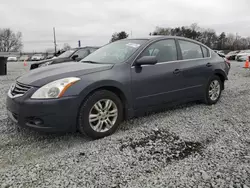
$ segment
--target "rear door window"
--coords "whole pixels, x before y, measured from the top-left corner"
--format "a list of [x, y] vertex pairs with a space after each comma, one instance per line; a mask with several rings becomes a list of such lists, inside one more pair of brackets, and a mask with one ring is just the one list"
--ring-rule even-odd
[[192, 42], [187, 41], [183, 40], [178, 40], [180, 45], [182, 56], [184, 61], [185, 60], [192, 59], [196, 59], [203, 58], [203, 54], [201, 48], [201, 46]]

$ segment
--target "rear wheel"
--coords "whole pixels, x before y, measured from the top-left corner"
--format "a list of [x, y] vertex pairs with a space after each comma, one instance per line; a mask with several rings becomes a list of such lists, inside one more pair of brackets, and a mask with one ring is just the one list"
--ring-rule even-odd
[[214, 75], [208, 82], [206, 87], [204, 99], [204, 102], [209, 105], [216, 104], [220, 98], [222, 90], [222, 82], [220, 78], [218, 76]]
[[117, 128], [122, 121], [123, 117], [123, 105], [121, 101], [118, 96], [111, 92], [106, 90], [101, 90], [94, 93], [86, 99], [81, 108], [78, 121], [79, 127], [80, 132], [94, 139], [102, 138], [112, 134]]

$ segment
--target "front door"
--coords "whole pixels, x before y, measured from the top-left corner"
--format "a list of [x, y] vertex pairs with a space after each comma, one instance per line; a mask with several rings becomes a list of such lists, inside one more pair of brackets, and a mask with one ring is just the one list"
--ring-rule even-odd
[[181, 93], [181, 85], [182, 79], [181, 72], [179, 72], [180, 66], [178, 61], [177, 54], [176, 44], [174, 39], [164, 39], [156, 42], [148, 46], [140, 55], [138, 59], [144, 56], [156, 56], [158, 62], [154, 65], [141, 65], [140, 67], [136, 66], [131, 66], [132, 86], [132, 91], [134, 102], [134, 108], [137, 109], [153, 106], [165, 103], [172, 102], [179, 99], [183, 93]]

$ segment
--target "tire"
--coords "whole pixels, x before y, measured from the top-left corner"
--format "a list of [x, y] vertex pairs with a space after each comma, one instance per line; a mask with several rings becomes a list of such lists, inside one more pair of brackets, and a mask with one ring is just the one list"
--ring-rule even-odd
[[[221, 79], [217, 76], [215, 75], [211, 77], [208, 82], [205, 89], [204, 99], [204, 103], [208, 105], [212, 105], [217, 103], [221, 96], [223, 85]], [[214, 93], [218, 93], [213, 97], [210, 95], [209, 94], [212, 89], [212, 85], [211, 84], [213, 83], [217, 83], [219, 88], [219, 91], [218, 92], [214, 92], [218, 90], [214, 90], [213, 89]]]
[[[105, 137], [110, 135], [114, 133], [123, 119], [123, 105], [120, 99], [117, 95], [112, 92], [105, 90], [99, 90], [90, 95], [83, 103], [81, 107], [79, 112], [78, 123], [78, 128], [81, 133], [93, 139], [97, 139]], [[112, 104], [113, 105], [109, 107], [110, 111], [104, 109], [108, 101], [111, 101], [108, 106]], [[97, 116], [99, 117], [94, 117], [92, 120], [98, 119], [96, 121], [90, 122], [90, 114], [93, 116]], [[100, 102], [100, 103], [103, 108], [101, 108], [97, 103]], [[115, 116], [115, 111], [117, 108], [117, 116]], [[97, 111], [97, 106], [99, 110], [100, 109], [104, 110]], [[99, 129], [102, 125], [103, 129]], [[104, 113], [108, 111], [108, 113]], [[109, 122], [108, 124], [106, 123]]]

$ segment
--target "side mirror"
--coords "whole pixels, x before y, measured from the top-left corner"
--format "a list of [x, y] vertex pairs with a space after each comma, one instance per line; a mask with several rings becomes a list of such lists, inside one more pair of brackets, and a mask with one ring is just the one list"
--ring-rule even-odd
[[73, 55], [72, 58], [74, 60], [76, 60], [78, 57], [78, 55]]
[[144, 56], [136, 60], [135, 65], [141, 66], [142, 65], [153, 65], [157, 63], [157, 60], [155, 56]]

